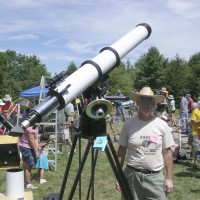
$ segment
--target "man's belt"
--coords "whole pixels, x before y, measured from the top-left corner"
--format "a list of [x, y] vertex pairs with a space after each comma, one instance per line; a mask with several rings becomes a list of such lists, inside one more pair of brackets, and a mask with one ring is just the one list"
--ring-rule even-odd
[[144, 174], [151, 174], [158, 173], [162, 170], [156, 171], [152, 171], [144, 169], [137, 169], [129, 165], [126, 166], [128, 167], [136, 172], [140, 172]]

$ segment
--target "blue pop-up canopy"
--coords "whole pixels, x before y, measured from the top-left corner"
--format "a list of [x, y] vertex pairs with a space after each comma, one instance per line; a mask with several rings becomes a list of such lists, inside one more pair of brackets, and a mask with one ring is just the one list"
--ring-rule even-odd
[[[24, 91], [20, 92], [20, 97], [22, 98], [25, 97], [23, 98], [32, 97], [40, 97], [41, 90], [41, 86], [38, 86], [31, 88]], [[48, 88], [44, 88], [42, 92], [46, 95], [44, 96], [46, 96], [48, 92]]]

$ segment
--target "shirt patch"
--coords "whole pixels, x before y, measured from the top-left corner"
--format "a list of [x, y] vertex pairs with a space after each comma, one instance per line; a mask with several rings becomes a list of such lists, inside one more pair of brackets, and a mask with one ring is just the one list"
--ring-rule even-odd
[[152, 135], [149, 137], [149, 141], [156, 144], [158, 143], [158, 137], [154, 135]]
[[155, 155], [157, 150], [158, 136], [154, 135], [149, 135], [151, 136], [142, 135], [144, 136], [140, 136], [140, 138], [142, 141], [143, 151], [144, 155]]

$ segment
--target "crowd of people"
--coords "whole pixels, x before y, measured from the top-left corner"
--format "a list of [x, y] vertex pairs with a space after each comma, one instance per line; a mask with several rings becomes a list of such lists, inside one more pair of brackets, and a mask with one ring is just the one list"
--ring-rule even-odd
[[[132, 198], [137, 200], [148, 199], [167, 199], [168, 194], [173, 191], [173, 163], [179, 159], [181, 155], [180, 142], [181, 142], [179, 137], [177, 142], [174, 137], [174, 133], [185, 134], [188, 136], [188, 143], [191, 147], [191, 166], [195, 168], [197, 167], [197, 157], [200, 150], [200, 101], [194, 102], [191, 94], [185, 94], [181, 93], [178, 95], [179, 99], [179, 118], [175, 117], [176, 106], [174, 96], [167, 91], [165, 87], [161, 88], [158, 94], [154, 94], [150, 87], [143, 87], [138, 93], [133, 92], [128, 95], [130, 99], [136, 102], [137, 108], [137, 115], [130, 119], [127, 119], [124, 124], [119, 139], [119, 145], [117, 155], [119, 161], [122, 167], [126, 158], [126, 165], [124, 174], [131, 191]], [[116, 180], [116, 190], [121, 191], [120, 184]], [[122, 193], [122, 199], [124, 199], [124, 195]], [[166, 171], [163, 173], [164, 167]]]
[[[39, 188], [31, 183], [31, 171], [34, 165], [38, 170], [37, 176], [39, 184], [43, 184], [47, 182], [44, 171], [49, 169], [48, 155], [49, 151], [49, 144], [52, 140], [51, 135], [44, 132], [41, 134], [39, 134], [39, 127], [36, 123], [34, 125], [24, 130], [24, 134], [19, 138], [18, 143], [19, 149], [22, 159], [23, 165], [22, 165], [24, 172], [25, 189], [29, 189], [31, 190]], [[72, 140], [75, 135], [71, 136], [73, 119], [74, 107], [72, 103], [69, 103], [65, 108], [61, 110], [61, 121], [57, 120], [58, 128], [58, 140], [60, 143], [60, 150], [56, 153], [62, 152], [62, 143], [66, 142], [71, 148], [72, 144]], [[17, 118], [18, 111], [12, 100], [12, 98], [9, 94], [5, 94], [4, 98], [0, 99], [0, 114], [4, 116], [5, 119], [14, 124], [14, 119]], [[1, 135], [7, 134], [11, 130], [6, 130], [6, 128], [0, 121], [0, 131]], [[23, 118], [27, 117], [31, 109], [28, 107], [24, 110], [24, 114]]]
[[[173, 191], [173, 161], [177, 159], [180, 148], [179, 144], [174, 140], [173, 133], [180, 130], [182, 134], [188, 134], [188, 143], [191, 147], [192, 167], [197, 167], [197, 156], [200, 149], [200, 101], [196, 102], [193, 101], [191, 94], [179, 94], [179, 120], [176, 119], [175, 115], [176, 107], [174, 95], [168, 93], [166, 88], [162, 87], [158, 94], [155, 94], [150, 87], [144, 87], [138, 92], [129, 93], [129, 98], [135, 102], [137, 107], [137, 114], [138, 115], [126, 120], [124, 111], [120, 106], [121, 104], [120, 99], [115, 103], [116, 111], [124, 123], [120, 134], [117, 154], [119, 162], [122, 166], [126, 163], [124, 174], [131, 191], [132, 197], [137, 200], [144, 199], [166, 199], [168, 194]], [[25, 189], [34, 189], [38, 188], [31, 183], [31, 170], [34, 165], [38, 168], [38, 180], [41, 185], [47, 182], [45, 178], [44, 171], [49, 169], [48, 162], [48, 147], [52, 137], [44, 137], [39, 139], [37, 125], [33, 125], [25, 130], [24, 134], [20, 137], [18, 145], [22, 156], [25, 179]], [[73, 141], [73, 132], [71, 128], [73, 122], [73, 118], [72, 114], [74, 110], [73, 104], [69, 103], [63, 110], [59, 111], [58, 118], [63, 122], [63, 126], [57, 128], [61, 134], [58, 139], [60, 143], [65, 142], [71, 148]], [[0, 99], [0, 112], [8, 119], [10, 110], [13, 109], [12, 97], [8, 94], [2, 99]], [[116, 180], [116, 190], [121, 191], [120, 184]], [[116, 96], [121, 97], [125, 97], [119, 89]], [[58, 153], [62, 154], [62, 143], [59, 147]], [[15, 115], [17, 112], [12, 110]], [[124, 198], [122, 193], [122, 200]]]

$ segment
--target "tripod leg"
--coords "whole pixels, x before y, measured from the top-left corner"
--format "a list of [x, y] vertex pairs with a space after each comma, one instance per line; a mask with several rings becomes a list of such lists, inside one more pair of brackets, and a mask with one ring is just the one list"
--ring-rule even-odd
[[80, 178], [81, 173], [83, 169], [84, 165], [88, 155], [90, 148], [94, 142], [94, 138], [93, 137], [89, 137], [91, 138], [88, 141], [88, 143], [85, 150], [83, 157], [78, 170], [76, 176], [72, 187], [69, 195], [68, 200], [73, 200], [73, 196], [76, 189], [76, 187]]
[[89, 185], [87, 195], [86, 200], [90, 199], [89, 198], [91, 188], [92, 186], [92, 199], [94, 199], [94, 180], [95, 168], [97, 160], [98, 152], [96, 149], [95, 156], [94, 155], [94, 150], [92, 147], [92, 152], [91, 159], [92, 157], [91, 166], [91, 176]]
[[[133, 200], [132, 196], [131, 191], [128, 184], [121, 167], [119, 162], [113, 145], [111, 139], [109, 135], [107, 136], [108, 140], [108, 143], [111, 151], [112, 153], [112, 157], [110, 152], [107, 145], [105, 151], [107, 155], [107, 156], [112, 168], [115, 175], [119, 183], [121, 188], [122, 188], [122, 192], [126, 200]], [[114, 157], [114, 162], [113, 160]]]
[[[79, 137], [79, 167], [81, 163], [81, 137]], [[81, 200], [81, 195], [82, 185], [81, 181], [82, 183], [81, 177], [80, 175], [79, 182], [79, 200]]]
[[66, 168], [63, 180], [60, 191], [58, 200], [62, 200], [64, 193], [64, 192], [66, 185], [69, 173], [70, 167], [71, 167], [71, 163], [73, 158], [74, 152], [78, 137], [78, 134], [76, 134], [74, 141], [72, 145], [68, 160], [66, 167]]

